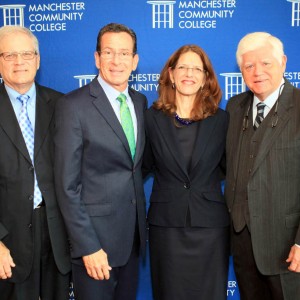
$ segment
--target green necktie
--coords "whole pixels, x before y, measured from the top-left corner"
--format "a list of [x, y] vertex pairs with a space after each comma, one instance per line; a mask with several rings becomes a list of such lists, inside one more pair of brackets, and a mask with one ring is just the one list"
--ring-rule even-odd
[[132, 158], [134, 161], [135, 151], [135, 140], [133, 123], [130, 111], [128, 106], [126, 102], [126, 94], [125, 96], [122, 92], [117, 98], [117, 99], [120, 103], [120, 110], [121, 124], [123, 128], [125, 134], [128, 141], [129, 146]]

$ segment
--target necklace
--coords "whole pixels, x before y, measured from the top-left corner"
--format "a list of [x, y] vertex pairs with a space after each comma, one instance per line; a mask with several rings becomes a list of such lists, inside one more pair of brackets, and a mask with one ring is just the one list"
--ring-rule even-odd
[[194, 121], [193, 120], [180, 118], [176, 112], [175, 117], [176, 121], [177, 121], [181, 124], [186, 126], [192, 124]]

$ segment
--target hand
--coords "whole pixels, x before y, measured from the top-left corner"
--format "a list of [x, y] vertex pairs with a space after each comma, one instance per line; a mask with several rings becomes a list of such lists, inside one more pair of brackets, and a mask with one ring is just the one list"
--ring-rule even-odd
[[82, 257], [85, 266], [88, 274], [91, 277], [96, 280], [102, 280], [106, 279], [107, 281], [110, 277], [110, 275], [109, 271], [112, 270], [108, 263], [107, 255], [102, 249], [92, 254], [85, 256]]
[[291, 271], [300, 273], [300, 248], [295, 245], [293, 246], [292, 246], [287, 260], [285, 261], [291, 264], [289, 266], [288, 269]]
[[0, 279], [6, 279], [11, 278], [12, 274], [12, 267], [15, 267], [15, 263], [13, 261], [12, 257], [11, 257], [9, 249], [0, 241]]

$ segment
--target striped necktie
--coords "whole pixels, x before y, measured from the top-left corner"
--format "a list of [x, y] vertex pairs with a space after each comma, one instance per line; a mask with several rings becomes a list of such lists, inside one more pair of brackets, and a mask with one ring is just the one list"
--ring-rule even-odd
[[[22, 107], [19, 116], [19, 125], [26, 145], [33, 165], [34, 165], [34, 133], [32, 125], [29, 119], [27, 107], [27, 104], [30, 97], [28, 95], [24, 94], [17, 97], [18, 100], [22, 103]], [[42, 197], [40, 189], [39, 189], [36, 177], [36, 173], [34, 171], [34, 202], [33, 204], [35, 209], [42, 201]]]
[[253, 128], [254, 126], [254, 130], [256, 130], [259, 126], [263, 120], [264, 118], [264, 109], [266, 105], [267, 104], [265, 104], [261, 102], [257, 104], [257, 113], [254, 123]]
[[127, 139], [129, 146], [132, 158], [134, 161], [136, 147], [135, 142], [134, 130], [133, 123], [130, 111], [126, 101], [126, 97], [127, 96], [122, 93], [117, 97], [117, 99], [120, 103], [120, 110], [121, 124]]

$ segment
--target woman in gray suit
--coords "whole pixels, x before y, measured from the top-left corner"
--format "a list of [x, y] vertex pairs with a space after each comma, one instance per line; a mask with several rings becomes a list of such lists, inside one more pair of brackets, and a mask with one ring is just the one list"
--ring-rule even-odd
[[229, 251], [228, 231], [229, 219], [221, 188], [224, 159], [225, 140], [228, 123], [228, 114], [217, 107], [221, 99], [221, 91], [208, 56], [201, 48], [195, 45], [186, 45], [177, 50], [168, 60], [161, 73], [159, 84], [159, 98], [146, 113], [146, 126], [147, 144], [144, 156], [144, 175], [154, 172], [154, 182], [148, 215], [150, 230], [150, 254], [153, 295], [156, 300], [197, 300], [202, 299], [219, 300], [226, 299], [227, 276]]

